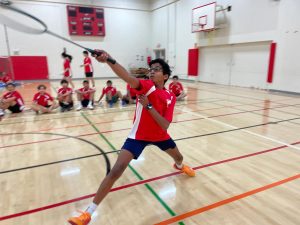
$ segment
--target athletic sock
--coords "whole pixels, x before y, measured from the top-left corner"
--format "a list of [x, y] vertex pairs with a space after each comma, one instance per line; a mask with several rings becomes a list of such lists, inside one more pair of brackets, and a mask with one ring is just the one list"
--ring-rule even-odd
[[87, 212], [91, 215], [92, 215], [98, 206], [98, 205], [92, 202], [88, 207], [86, 210], [86, 212]]
[[179, 166], [176, 162], [176, 166], [178, 169], [182, 169], [183, 168], [183, 164], [181, 163]]

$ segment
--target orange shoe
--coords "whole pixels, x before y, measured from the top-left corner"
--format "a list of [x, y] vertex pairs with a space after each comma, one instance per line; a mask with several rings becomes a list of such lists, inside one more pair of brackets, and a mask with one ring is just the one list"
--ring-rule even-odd
[[87, 212], [81, 212], [81, 215], [77, 217], [73, 217], [68, 219], [68, 222], [73, 225], [85, 225], [89, 224], [89, 223], [91, 220], [91, 215]]
[[183, 167], [181, 169], [176, 166], [178, 165], [174, 164], [174, 168], [181, 171], [191, 177], [194, 177], [196, 175], [194, 170], [188, 166], [187, 165], [183, 165]]

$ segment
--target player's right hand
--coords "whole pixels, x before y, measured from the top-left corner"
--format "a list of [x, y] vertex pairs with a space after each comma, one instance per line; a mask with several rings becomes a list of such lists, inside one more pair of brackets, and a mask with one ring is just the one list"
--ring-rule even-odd
[[93, 58], [94, 56], [96, 60], [103, 63], [106, 63], [108, 58], [111, 58], [109, 54], [106, 52], [102, 50], [93, 50], [97, 53], [95, 54], [93, 54]]

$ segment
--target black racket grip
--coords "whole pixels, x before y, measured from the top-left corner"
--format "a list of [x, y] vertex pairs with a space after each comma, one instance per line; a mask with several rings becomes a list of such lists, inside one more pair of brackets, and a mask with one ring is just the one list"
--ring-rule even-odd
[[[85, 49], [88, 51], [94, 56], [97, 55], [95, 56], [99, 56], [103, 53], [102, 52], [95, 50], [89, 49]], [[116, 64], [116, 60], [111, 58], [108, 58], [107, 61], [113, 64]]]

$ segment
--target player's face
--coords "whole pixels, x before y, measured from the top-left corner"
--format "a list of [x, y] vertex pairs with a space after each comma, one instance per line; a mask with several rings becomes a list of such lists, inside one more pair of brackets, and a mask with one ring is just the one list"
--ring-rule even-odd
[[46, 92], [45, 87], [44, 89], [43, 87], [39, 89], [39, 93], [41, 94], [45, 94], [45, 90]]
[[149, 77], [155, 84], [162, 83], [164, 83], [164, 79], [165, 81], [168, 77], [168, 75], [164, 75], [163, 72], [162, 66], [158, 63], [154, 63], [156, 64], [152, 64], [149, 70], [150, 70]]
[[9, 92], [16, 90], [14, 89], [16, 88], [12, 85], [9, 85], [6, 87]]
[[112, 83], [107, 83], [107, 87], [111, 87], [112, 85]]
[[176, 83], [177, 83], [178, 79], [177, 78], [173, 78], [173, 82]]
[[89, 87], [89, 83], [83, 83], [83, 85], [86, 89], [87, 88]]
[[63, 83], [62, 86], [63, 88], [67, 88], [68, 87], [68, 83]]

